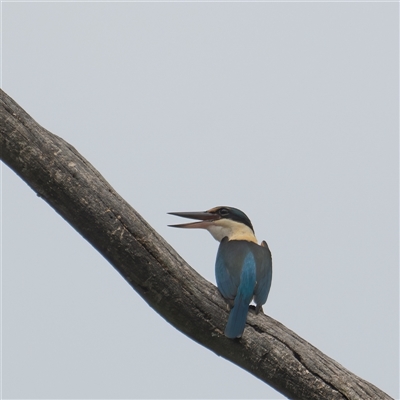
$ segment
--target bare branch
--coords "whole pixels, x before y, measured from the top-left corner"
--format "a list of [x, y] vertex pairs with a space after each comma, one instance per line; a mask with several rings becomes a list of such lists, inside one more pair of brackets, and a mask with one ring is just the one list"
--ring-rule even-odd
[[105, 180], [98, 171], [69, 144], [39, 125], [5, 93], [1, 91], [0, 124], [2, 160], [20, 176], [30, 187], [52, 207], [107, 259], [152, 308], [177, 329], [207, 348], [251, 373], [289, 398], [314, 400], [329, 399], [375, 399], [383, 400], [391, 398], [375, 386], [359, 378], [275, 320], [265, 315], [249, 313], [248, 322], [242, 340], [228, 340], [223, 334], [228, 315], [224, 301], [215, 287], [196, 272], [165, 242], [131, 206], [125, 202]]

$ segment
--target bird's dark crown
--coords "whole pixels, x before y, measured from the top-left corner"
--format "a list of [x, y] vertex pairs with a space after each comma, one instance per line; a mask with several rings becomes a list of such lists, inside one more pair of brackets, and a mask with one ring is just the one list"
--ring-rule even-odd
[[207, 211], [219, 215], [221, 219], [229, 219], [237, 222], [242, 223], [250, 228], [253, 232], [254, 234], [254, 229], [250, 220], [245, 213], [238, 209], [233, 207], [223, 206], [218, 206]]

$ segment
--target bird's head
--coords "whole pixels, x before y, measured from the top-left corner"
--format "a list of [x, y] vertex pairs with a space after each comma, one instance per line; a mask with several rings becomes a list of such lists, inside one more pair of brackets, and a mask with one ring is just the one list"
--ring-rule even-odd
[[172, 227], [183, 228], [199, 228], [208, 230], [217, 241], [221, 241], [225, 236], [230, 240], [245, 240], [257, 243], [253, 227], [250, 220], [245, 213], [236, 208], [224, 206], [218, 206], [204, 212], [170, 212], [169, 214], [187, 218], [200, 220], [195, 222], [182, 224], [168, 225]]

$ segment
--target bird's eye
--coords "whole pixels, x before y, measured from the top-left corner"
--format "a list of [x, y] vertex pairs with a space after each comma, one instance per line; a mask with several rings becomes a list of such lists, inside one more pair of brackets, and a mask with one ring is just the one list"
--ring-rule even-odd
[[223, 208], [219, 210], [219, 215], [222, 217], [227, 217], [229, 215], [229, 211], [227, 209]]

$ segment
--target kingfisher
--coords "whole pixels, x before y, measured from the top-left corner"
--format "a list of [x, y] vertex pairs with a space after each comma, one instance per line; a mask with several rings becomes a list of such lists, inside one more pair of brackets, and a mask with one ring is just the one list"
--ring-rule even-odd
[[169, 226], [179, 228], [199, 228], [208, 230], [213, 237], [220, 242], [215, 263], [215, 274], [218, 289], [228, 304], [230, 312], [227, 324], [225, 328], [225, 336], [232, 339], [241, 337], [244, 331], [250, 302], [254, 300], [256, 307], [256, 314], [260, 311], [267, 300], [271, 285], [272, 275], [272, 257], [267, 243], [263, 240], [259, 246], [251, 221], [245, 213], [236, 208], [224, 206], [218, 206], [203, 212], [170, 212], [169, 214], [186, 218], [200, 220], [195, 222], [179, 224]]

